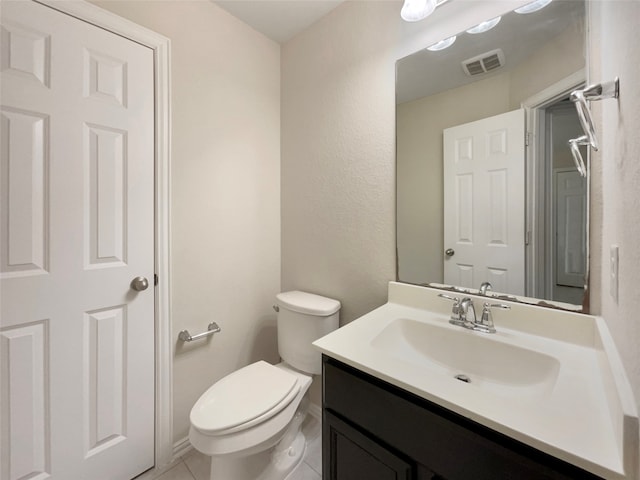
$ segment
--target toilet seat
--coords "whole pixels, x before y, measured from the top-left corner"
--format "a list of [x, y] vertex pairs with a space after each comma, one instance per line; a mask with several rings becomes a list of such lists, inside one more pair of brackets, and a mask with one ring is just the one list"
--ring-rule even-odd
[[191, 412], [190, 418], [192, 426], [204, 434], [216, 436], [240, 431], [267, 420], [281, 411], [297, 396], [300, 386], [296, 376], [282, 369], [263, 361], [259, 361], [236, 371], [217, 382], [206, 391], [195, 404]]

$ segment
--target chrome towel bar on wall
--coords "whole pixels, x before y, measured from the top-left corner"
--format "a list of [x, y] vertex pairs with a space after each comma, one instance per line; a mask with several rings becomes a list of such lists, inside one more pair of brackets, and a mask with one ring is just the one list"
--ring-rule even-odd
[[207, 331], [192, 336], [187, 330], [183, 330], [179, 332], [179, 339], [185, 342], [191, 342], [191, 341], [207, 337], [221, 331], [221, 329], [216, 322], [211, 322], [208, 326]]
[[568, 141], [568, 143], [576, 166], [581, 176], [586, 177], [587, 170], [578, 146], [590, 146], [594, 151], [598, 151], [599, 147], [591, 113], [587, 101], [594, 101], [612, 98], [618, 98], [619, 94], [619, 80], [617, 76], [614, 80], [600, 83], [589, 86], [584, 89], [573, 91], [570, 95], [570, 99], [575, 103], [578, 116], [585, 135]]

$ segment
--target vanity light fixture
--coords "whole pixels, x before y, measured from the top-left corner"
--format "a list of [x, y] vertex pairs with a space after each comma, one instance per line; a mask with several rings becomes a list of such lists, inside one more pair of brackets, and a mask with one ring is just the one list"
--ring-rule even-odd
[[427, 50], [434, 51], [439, 51], [447, 48], [452, 45], [455, 41], [457, 37], [456, 36], [452, 36], [438, 42], [428, 47], [427, 46]]
[[405, 0], [401, 12], [402, 19], [409, 22], [415, 22], [423, 19], [432, 14], [436, 7], [436, 0]]
[[526, 14], [535, 12], [543, 8], [549, 4], [553, 0], [537, 0], [514, 10], [517, 14]]
[[414, 22], [422, 20], [433, 13], [437, 7], [449, 0], [405, 0], [401, 12], [401, 18], [408, 22]]
[[483, 33], [491, 29], [497, 25], [501, 19], [501, 15], [492, 19], [483, 22], [465, 31], [470, 34], [474, 34]]

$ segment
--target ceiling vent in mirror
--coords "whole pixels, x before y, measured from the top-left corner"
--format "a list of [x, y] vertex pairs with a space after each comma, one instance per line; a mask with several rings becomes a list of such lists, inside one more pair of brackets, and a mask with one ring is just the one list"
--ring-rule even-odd
[[504, 52], [500, 49], [496, 49], [463, 61], [462, 66], [465, 73], [470, 76], [474, 76], [492, 71], [504, 66], [505, 61]]

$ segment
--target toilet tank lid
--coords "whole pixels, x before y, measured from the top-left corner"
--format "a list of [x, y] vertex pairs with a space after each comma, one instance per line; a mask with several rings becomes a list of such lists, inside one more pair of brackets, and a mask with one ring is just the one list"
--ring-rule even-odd
[[299, 291], [290, 291], [281, 293], [276, 296], [277, 300], [278, 306], [293, 311], [310, 315], [327, 316], [334, 314], [340, 309], [341, 305], [339, 301], [318, 295]]

